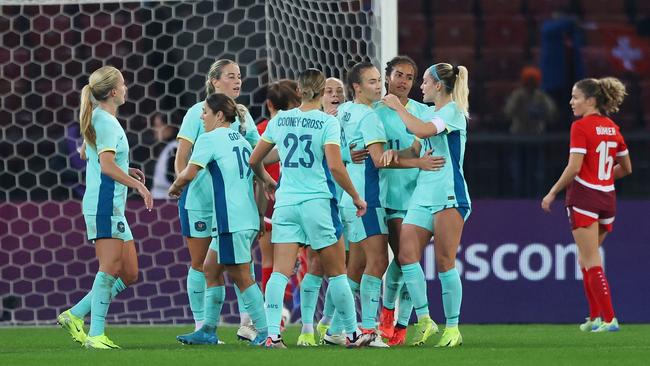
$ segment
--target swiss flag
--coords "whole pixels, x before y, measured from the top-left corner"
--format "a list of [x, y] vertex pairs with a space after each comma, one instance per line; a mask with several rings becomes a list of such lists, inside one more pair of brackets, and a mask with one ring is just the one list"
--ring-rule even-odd
[[616, 74], [634, 73], [649, 76], [650, 74], [650, 39], [640, 37], [632, 27], [625, 25], [614, 24], [610, 25], [600, 25], [601, 35], [604, 45], [608, 51], [609, 60]]

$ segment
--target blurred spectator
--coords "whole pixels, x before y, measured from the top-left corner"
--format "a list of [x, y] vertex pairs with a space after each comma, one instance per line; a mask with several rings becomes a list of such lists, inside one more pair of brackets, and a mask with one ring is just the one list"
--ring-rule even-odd
[[584, 44], [584, 36], [575, 15], [571, 14], [569, 9], [561, 8], [552, 14], [551, 18], [544, 21], [541, 28], [541, 41], [540, 64], [542, 75], [542, 89], [549, 94], [558, 107], [558, 119], [561, 123], [554, 124], [559, 128], [567, 128], [571, 118], [569, 104], [571, 88], [575, 82], [585, 77], [584, 65], [582, 59], [581, 50]]
[[[508, 98], [504, 111], [507, 117], [511, 119], [510, 134], [518, 136], [538, 136], [544, 133], [548, 124], [554, 121], [557, 107], [551, 98], [539, 88], [542, 76], [539, 69], [535, 67], [528, 66], [523, 68], [520, 76], [521, 86], [514, 90]], [[512, 193], [515, 197], [524, 196], [537, 196], [543, 193], [545, 162], [543, 148], [538, 139], [529, 141], [518, 138], [514, 142], [511, 159], [509, 159]]]
[[153, 117], [152, 122], [152, 128], [158, 144], [154, 149], [154, 159], [156, 162], [153, 175], [153, 182], [151, 192], [154, 199], [166, 199], [168, 190], [174, 179], [174, 159], [178, 143], [175, 137], [177, 133], [176, 128], [168, 124], [164, 115], [157, 112]]
[[546, 125], [554, 121], [556, 110], [555, 102], [544, 92], [539, 87], [541, 80], [541, 73], [539, 69], [531, 66], [523, 67], [520, 77], [521, 86], [514, 90], [510, 95], [507, 100], [504, 112], [511, 121], [510, 130], [511, 134], [539, 135], [545, 131]]

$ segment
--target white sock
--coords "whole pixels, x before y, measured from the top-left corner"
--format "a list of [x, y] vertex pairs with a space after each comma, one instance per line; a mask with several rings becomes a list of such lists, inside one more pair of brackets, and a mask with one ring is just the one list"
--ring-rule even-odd
[[195, 331], [200, 329], [200, 327], [201, 329], [204, 323], [204, 320], [196, 320], [195, 323]]
[[241, 313], [240, 316], [240, 326], [243, 326], [252, 324], [252, 321], [249, 314], [247, 313]]
[[304, 334], [314, 333], [313, 324], [303, 324], [301, 333]]

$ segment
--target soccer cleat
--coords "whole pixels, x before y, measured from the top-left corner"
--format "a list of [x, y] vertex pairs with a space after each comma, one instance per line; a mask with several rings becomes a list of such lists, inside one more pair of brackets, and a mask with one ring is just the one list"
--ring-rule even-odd
[[102, 334], [97, 336], [88, 336], [85, 341], [83, 345], [86, 349], [120, 349], [120, 347], [113, 343], [106, 335]]
[[345, 340], [345, 344], [346, 348], [359, 348], [367, 346], [374, 340], [377, 335], [374, 333], [361, 333], [355, 332], [352, 340], [345, 336], [344, 335]]
[[83, 345], [87, 338], [87, 335], [84, 330], [84, 320], [73, 315], [70, 311], [71, 310], [67, 310], [57, 316], [57, 322], [62, 328], [68, 332], [73, 340]]
[[383, 340], [379, 333], [376, 329], [366, 329], [360, 328], [363, 333], [366, 334], [370, 334], [372, 337], [371, 341], [368, 343], [368, 347], [381, 348], [387, 348], [389, 347]]
[[403, 328], [395, 327], [394, 331], [393, 336], [388, 342], [388, 345], [391, 347], [405, 344], [406, 340], [407, 329]]
[[462, 337], [459, 331], [458, 326], [451, 327], [446, 327], [440, 340], [434, 347], [454, 347], [462, 345]]
[[612, 321], [608, 322], [603, 322], [597, 327], [590, 332], [612, 332], [619, 331], [620, 327], [617, 319], [613, 317]]
[[237, 332], [237, 336], [239, 340], [251, 342], [250, 341], [256, 340], [255, 339], [257, 335], [257, 332], [255, 328], [252, 324], [241, 325]]
[[394, 309], [388, 309], [383, 306], [381, 311], [378, 330], [383, 338], [392, 339], [395, 328], [394, 323]]
[[176, 338], [180, 343], [188, 345], [215, 345], [219, 344], [219, 340], [217, 336], [214, 328], [210, 327], [203, 326], [198, 330], [194, 332], [182, 335], [177, 336]]
[[274, 348], [279, 349], [285, 349], [287, 348], [280, 335], [277, 340], [273, 341], [272, 337], [267, 337], [265, 342], [264, 347], [268, 349]]
[[301, 333], [298, 339], [297, 344], [299, 346], [306, 347], [317, 346], [317, 344], [315, 340], [314, 333]]
[[328, 329], [330, 328], [330, 325], [321, 324], [319, 321], [316, 328], [319, 335], [319, 343], [321, 344], [325, 344], [324, 339]]
[[266, 339], [268, 337], [268, 333], [266, 332], [259, 332], [255, 338], [255, 339], [250, 342], [250, 345], [253, 346], [261, 346], [265, 345]]
[[327, 332], [323, 339], [324, 343], [325, 344], [330, 345], [345, 346], [346, 344], [346, 340], [347, 338], [345, 334], [338, 334], [332, 335], [328, 333]]
[[590, 317], [587, 317], [585, 322], [579, 325], [579, 329], [584, 332], [589, 332], [596, 329], [597, 328], [602, 324], [602, 321], [600, 317], [598, 317], [592, 320], [591, 319]]
[[423, 345], [430, 336], [438, 332], [438, 327], [434, 321], [428, 316], [424, 316], [415, 325], [415, 331], [416, 335], [414, 340], [411, 344], [414, 346], [418, 346]]

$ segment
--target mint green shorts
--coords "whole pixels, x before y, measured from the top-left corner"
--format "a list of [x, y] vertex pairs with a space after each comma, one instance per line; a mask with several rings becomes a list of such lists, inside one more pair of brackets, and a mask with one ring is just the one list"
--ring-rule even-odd
[[213, 233], [213, 216], [212, 211], [192, 210], [186, 210], [187, 214], [187, 227], [189, 230], [189, 235], [185, 235], [187, 233], [183, 233], [185, 237], [186, 236], [193, 238], [204, 238], [211, 237], [217, 233]]
[[209, 249], [215, 251], [217, 254], [218, 263], [225, 265], [232, 265], [248, 263], [252, 261], [251, 246], [258, 233], [258, 230], [254, 230], [244, 230], [232, 233], [222, 233], [212, 239]]
[[407, 211], [408, 210], [397, 210], [386, 208], [386, 220], [387, 222], [393, 219], [404, 219], [406, 215]]
[[296, 243], [308, 245], [314, 250], [319, 250], [336, 243], [342, 234], [343, 228], [339, 217], [339, 213], [337, 203], [335, 199], [313, 199], [294, 205], [275, 207], [272, 218], [272, 223], [271, 240], [273, 244], [284, 243]]
[[125, 216], [93, 215], [84, 215], [84, 218], [87, 230], [87, 236], [89, 240], [93, 242], [98, 239], [108, 239], [113, 238], [122, 240], [125, 242], [133, 240], [133, 236]]
[[452, 208], [456, 208], [465, 222], [471, 213], [471, 208], [465, 207], [459, 207], [439, 205], [435, 206], [422, 206], [414, 204], [408, 210], [403, 222], [403, 224], [409, 224], [418, 226], [427, 230], [432, 233], [434, 233], [434, 227], [433, 223], [434, 219], [434, 214], [445, 209]]
[[388, 234], [388, 229], [386, 223], [386, 213], [385, 209], [380, 207], [381, 208], [368, 208], [365, 215], [361, 217], [356, 217], [356, 209], [352, 208], [342, 208], [345, 232], [345, 236], [351, 243], [358, 243], [367, 238], [376, 235], [383, 235]]

